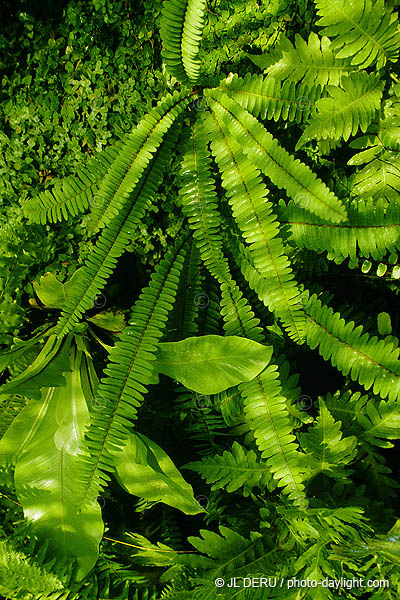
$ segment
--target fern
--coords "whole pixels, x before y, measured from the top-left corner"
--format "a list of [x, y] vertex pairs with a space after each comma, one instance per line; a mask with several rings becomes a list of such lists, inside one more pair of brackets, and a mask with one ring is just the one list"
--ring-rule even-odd
[[342, 438], [342, 434], [340, 429], [341, 423], [335, 421], [322, 399], [319, 404], [320, 408], [320, 413], [314, 425], [308, 433], [298, 435], [301, 446], [305, 453], [303, 462], [303, 466], [308, 468], [308, 473], [312, 477], [320, 473], [336, 478], [346, 478], [353, 472], [345, 467], [354, 460], [356, 453], [357, 438], [354, 436]]
[[158, 342], [165, 327], [166, 320], [176, 296], [178, 276], [182, 268], [184, 252], [180, 241], [176, 249], [171, 250], [165, 259], [159, 265], [152, 277], [148, 287], [144, 290], [132, 311], [129, 324], [123, 331], [117, 344], [113, 347], [109, 357], [110, 363], [97, 391], [104, 404], [104, 414], [94, 414], [91, 420], [90, 427], [86, 435], [88, 456], [85, 461], [83, 479], [79, 484], [82, 491], [81, 505], [84, 505], [88, 497], [104, 488], [109, 478], [106, 472], [112, 472], [115, 459], [112, 455], [121, 450], [128, 437], [130, 424], [133, 420], [147, 390], [146, 386], [152, 381], [153, 363]]
[[240, 384], [239, 388], [245, 399], [245, 417], [254, 433], [258, 447], [261, 452], [261, 457], [265, 459], [267, 464], [273, 473], [278, 485], [284, 487], [284, 491], [295, 504], [303, 508], [307, 506], [304, 488], [302, 481], [303, 477], [299, 465], [299, 453], [295, 435], [293, 435], [285, 400], [281, 394], [281, 390], [275, 365], [271, 365], [252, 381]]
[[194, 82], [198, 79], [200, 71], [200, 62], [197, 56], [202, 35], [204, 20], [205, 0], [167, 0], [163, 6], [160, 34], [163, 40], [162, 58], [171, 74], [183, 83]]
[[341, 87], [328, 86], [327, 90], [331, 97], [318, 100], [316, 104], [317, 114], [312, 118], [310, 123], [305, 129], [295, 148], [300, 148], [311, 139], [343, 139], [347, 141], [350, 136], [356, 134], [359, 128], [365, 133], [380, 105], [383, 87], [383, 82], [374, 74], [369, 74], [362, 72], [357, 72], [342, 79]]
[[60, 338], [71, 330], [81, 317], [84, 311], [92, 307], [99, 292], [103, 287], [115, 267], [118, 258], [124, 251], [131, 238], [132, 232], [136, 229], [142, 218], [148, 201], [152, 200], [163, 177], [163, 165], [176, 139], [178, 129], [173, 129], [171, 133], [159, 148], [153, 160], [147, 168], [131, 196], [130, 200], [114, 218], [110, 227], [103, 230], [100, 235], [91, 256], [87, 259], [86, 264], [77, 272], [75, 285], [72, 292], [69, 296], [56, 328], [56, 333]]
[[246, 241], [250, 242], [250, 252], [254, 258], [255, 266], [271, 287], [269, 306], [282, 320], [291, 337], [300, 343], [302, 339], [302, 316], [298, 304], [299, 292], [296, 288], [288, 261], [284, 254], [282, 245], [278, 236], [279, 231], [272, 215], [272, 204], [266, 201], [267, 190], [261, 180], [259, 171], [255, 169], [248, 159], [241, 154], [239, 145], [235, 140], [229, 139], [217, 119], [208, 118], [208, 127], [212, 141], [212, 150], [215, 155], [221, 171], [224, 185], [228, 192], [233, 210], [233, 215], [239, 226]]
[[152, 111], [143, 118], [133, 132], [125, 137], [124, 142], [116, 158], [110, 165], [108, 172], [102, 180], [94, 197], [95, 208], [93, 212], [94, 230], [100, 229], [116, 217], [121, 209], [125, 207], [133, 190], [139, 181], [144, 170], [172, 124], [186, 105], [188, 101], [187, 95], [183, 93], [177, 93], [165, 96]]
[[370, 199], [366, 201], [361, 200], [348, 205], [348, 221], [338, 224], [334, 224], [325, 222], [313, 215], [307, 214], [291, 201], [286, 205], [282, 200], [279, 212], [282, 222], [287, 222], [290, 226], [292, 238], [298, 248], [305, 248], [319, 252], [327, 251], [327, 259], [350, 257], [354, 259], [359, 255], [366, 257], [371, 257], [375, 260], [381, 260], [386, 254], [400, 248], [400, 207], [394, 200], [388, 204], [381, 199], [375, 202]]
[[123, 145], [121, 140], [98, 154], [90, 161], [88, 166], [81, 170], [75, 175], [55, 183], [51, 189], [41, 192], [38, 196], [27, 199], [23, 205], [24, 213], [31, 223], [39, 223], [44, 224], [50, 222], [55, 223], [74, 216], [88, 209], [93, 203], [93, 198], [110, 165], [118, 155]]
[[307, 166], [293, 159], [264, 128], [261, 124], [237, 103], [225, 95], [213, 91], [207, 98], [216, 116], [227, 123], [228, 129], [241, 147], [242, 152], [265, 174], [280, 188], [285, 188], [288, 194], [304, 206], [304, 204], [317, 214], [336, 222], [342, 221], [345, 217], [345, 211], [342, 204], [311, 171]]
[[397, 31], [397, 17], [386, 9], [383, 0], [362, 0], [356, 3], [350, 3], [345, 0], [314, 0], [320, 17], [316, 24], [323, 28], [320, 33], [334, 39], [332, 43], [332, 48], [338, 59], [351, 58], [351, 64], [363, 69], [376, 64], [377, 69], [381, 69], [388, 61], [395, 62], [398, 56], [400, 44], [400, 37]]
[[268, 119], [292, 121], [299, 123], [306, 120], [315, 109], [315, 104], [321, 95], [321, 86], [310, 86], [305, 84], [297, 85], [292, 81], [287, 81], [282, 84], [279, 80], [269, 76], [267, 77], [257, 76], [247, 73], [245, 77], [241, 78], [236, 75], [231, 75], [225, 80], [221, 82], [217, 89], [225, 92], [253, 115], [264, 120]]
[[354, 322], [345, 322], [338, 312], [334, 313], [333, 309], [321, 304], [315, 294], [309, 300], [305, 308], [308, 317], [306, 341], [312, 350], [319, 345], [319, 352], [325, 360], [331, 359], [332, 366], [336, 366], [345, 376], [349, 374], [354, 381], [358, 380], [367, 390], [372, 387], [375, 394], [379, 394], [383, 398], [389, 397], [391, 401], [398, 399], [400, 392], [400, 386], [399, 349], [393, 347], [393, 343], [387, 343], [374, 337], [370, 338], [361, 325], [354, 329]]
[[315, 33], [311, 31], [307, 42], [297, 33], [293, 45], [285, 35], [281, 36], [278, 44], [274, 50], [267, 69], [268, 76], [278, 80], [285, 80], [296, 83], [301, 81], [303, 85], [311, 87], [319, 84], [322, 88], [327, 85], [339, 85], [343, 76], [355, 70], [349, 58], [339, 58], [334, 55], [332, 43], [327, 36], [320, 37]]
[[263, 490], [268, 484], [271, 478], [271, 473], [267, 465], [259, 462], [255, 453], [253, 450], [246, 450], [240, 446], [237, 442], [233, 442], [232, 452], [225, 451], [222, 456], [206, 457], [200, 462], [186, 463], [185, 468], [198, 472], [208, 483], [212, 483], [212, 490], [224, 488], [229, 492], [233, 492], [243, 487], [243, 494], [245, 497], [249, 495], [254, 487], [257, 486]]

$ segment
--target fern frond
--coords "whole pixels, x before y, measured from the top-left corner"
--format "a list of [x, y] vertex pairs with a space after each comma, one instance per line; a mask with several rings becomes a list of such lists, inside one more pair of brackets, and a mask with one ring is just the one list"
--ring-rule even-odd
[[275, 217], [272, 212], [272, 203], [265, 201], [268, 191], [263, 183], [259, 172], [241, 152], [239, 144], [227, 134], [217, 117], [208, 115], [207, 124], [211, 141], [211, 147], [221, 172], [222, 182], [227, 191], [234, 217], [245, 239], [249, 244], [250, 251], [257, 269], [268, 282], [271, 288], [269, 308], [277, 313], [291, 337], [300, 344], [303, 338], [301, 327], [302, 317], [299, 302], [299, 293], [279, 236], [279, 229]]
[[358, 404], [357, 420], [362, 430], [361, 436], [371, 444], [384, 448], [393, 447], [391, 443], [382, 440], [391, 440], [400, 438], [400, 410], [398, 405], [383, 400], [379, 401], [374, 399], [364, 397], [365, 403], [362, 407]]
[[35, 599], [40, 593], [42, 598], [53, 598], [52, 592], [63, 589], [63, 585], [59, 578], [44, 567], [36, 564], [27, 557], [24, 553], [17, 551], [11, 542], [3, 540], [0, 543], [0, 593], [4, 597], [21, 600], [29, 595], [35, 594]]
[[305, 212], [291, 201], [287, 205], [281, 200], [279, 207], [281, 222], [289, 223], [293, 240], [298, 247], [320, 252], [327, 251], [329, 260], [335, 257], [347, 257], [356, 258], [358, 253], [365, 257], [371, 257], [375, 260], [381, 260], [386, 254], [400, 248], [400, 205], [392, 200], [387, 206], [382, 198], [375, 203], [370, 199], [366, 201], [360, 201], [348, 205], [348, 221], [339, 224], [335, 224], [323, 222], [314, 215]]
[[118, 341], [111, 351], [109, 357], [109, 363], [105, 371], [106, 377], [102, 379], [96, 394], [101, 398], [104, 405], [102, 412], [92, 414], [89, 429], [86, 434], [86, 444], [89, 455], [84, 457], [83, 474], [79, 487], [83, 492], [79, 503], [83, 506], [92, 493], [103, 489], [110, 479], [107, 473], [114, 470], [115, 459], [114, 454], [122, 449], [128, 439], [131, 422], [134, 418], [153, 375], [153, 367], [158, 343], [164, 330], [169, 312], [175, 300], [179, 278], [186, 252], [183, 241], [178, 241], [156, 268], [148, 287], [143, 291], [133, 308], [128, 326], [123, 331]]
[[211, 275], [217, 279], [221, 287], [221, 313], [224, 317], [227, 335], [241, 335], [259, 342], [261, 330], [258, 326], [259, 320], [255, 319], [250, 307], [232, 278], [227, 260], [223, 252], [221, 231], [222, 225], [222, 219], [217, 207], [217, 196], [210, 169], [211, 159], [207, 146], [207, 133], [202, 119], [197, 119], [182, 163], [181, 172], [183, 186], [181, 192], [181, 199], [183, 211], [188, 219], [189, 225], [194, 232], [194, 238], [203, 260]]
[[[246, 576], [250, 567], [252, 572], [259, 572], [272, 566], [272, 556], [275, 550], [261, 533], [251, 532], [251, 539], [247, 539], [232, 529], [219, 525], [220, 534], [202, 529], [200, 533], [202, 537], [188, 537], [188, 542], [205, 556], [187, 555], [181, 555], [178, 562], [195, 566], [198, 564], [207, 570], [211, 570], [210, 579], [214, 580], [216, 575], [222, 575], [236, 577]], [[215, 590], [214, 581], [212, 582]]]
[[251, 115], [234, 100], [219, 92], [213, 90], [205, 92], [208, 101], [214, 113], [217, 120], [223, 124], [224, 130], [230, 133], [230, 139], [234, 138], [239, 145], [241, 150], [260, 171], [269, 177], [276, 186], [287, 191], [288, 195], [294, 198], [300, 205], [305, 206], [311, 211], [332, 221], [339, 222], [345, 218], [346, 214], [343, 204], [315, 175], [306, 165], [295, 159], [285, 150], [278, 143], [268, 131]]
[[257, 456], [253, 450], [246, 450], [239, 444], [235, 441], [232, 446], [232, 452], [226, 451], [221, 455], [203, 458], [202, 461], [194, 462], [186, 464], [183, 468], [198, 472], [207, 482], [213, 484], [211, 489], [214, 490], [225, 488], [227, 492], [233, 492], [243, 487], [243, 496], [249, 496], [254, 487], [258, 487], [264, 490], [271, 478], [271, 472], [266, 463], [261, 463], [257, 460]]
[[394, 348], [394, 345], [376, 337], [370, 338], [368, 334], [363, 332], [363, 325], [354, 328], [354, 322], [346, 322], [338, 312], [334, 313], [333, 309], [325, 305], [314, 295], [307, 302], [305, 309], [308, 318], [306, 330], [306, 341], [312, 350], [319, 346], [319, 352], [324, 359], [328, 360], [346, 376], [350, 374], [353, 381], [357, 381], [367, 389], [372, 388], [374, 393], [394, 401], [400, 397], [400, 375], [399, 348]]
[[303, 85], [311, 87], [319, 84], [323, 88], [326, 84], [339, 85], [343, 76], [356, 69], [348, 58], [343, 59], [335, 57], [331, 41], [326, 36], [320, 37], [315, 33], [311, 32], [307, 42], [302, 38], [300, 34], [296, 33], [294, 45], [285, 35], [281, 36], [279, 42], [274, 51], [281, 54], [278, 60], [266, 68], [268, 76], [278, 80], [285, 80], [296, 83], [301, 81]]
[[169, 72], [182, 83], [196, 82], [200, 72], [200, 63], [198, 55], [204, 23], [205, 0], [166, 0], [163, 5], [160, 32], [163, 46], [162, 51], [162, 58]]
[[201, 285], [201, 281], [198, 276], [200, 267], [200, 254], [192, 239], [190, 247], [185, 259], [181, 277], [180, 277], [176, 303], [174, 310], [168, 322], [168, 338], [162, 341], [180, 341], [189, 336], [198, 334], [198, 326], [197, 322], [202, 298]]
[[321, 33], [331, 38], [335, 38], [332, 43], [332, 49], [336, 54], [336, 58], [341, 59], [351, 57], [351, 64], [363, 69], [375, 64], [377, 69], [381, 69], [388, 61], [395, 62], [398, 58], [400, 43], [400, 37], [397, 31], [397, 17], [386, 8], [383, 0], [359, 0], [353, 3], [346, 0], [314, 0], [320, 18], [317, 22], [318, 26], [323, 27]]
[[102, 228], [118, 215], [125, 205], [129, 203], [130, 197], [142, 174], [173, 123], [188, 103], [188, 94], [176, 92], [172, 95], [168, 94], [158, 102], [157, 106], [144, 116], [133, 132], [125, 136], [123, 143], [116, 158], [111, 164], [107, 172], [94, 196], [93, 202], [95, 207], [92, 213], [92, 231], [96, 231]]
[[259, 375], [251, 381], [238, 385], [244, 399], [244, 406], [245, 418], [254, 434], [262, 458], [266, 459], [266, 463], [273, 474], [278, 486], [283, 487], [290, 500], [303, 509], [307, 504], [302, 480], [303, 476], [299, 467], [299, 451], [290, 421], [285, 399], [281, 394], [281, 389], [276, 366], [271, 364]]
[[397, 116], [400, 109], [400, 102], [390, 99], [384, 103], [385, 117], [379, 120], [379, 125], [373, 128], [375, 135], [362, 136], [352, 141], [349, 146], [363, 151], [356, 153], [348, 162], [349, 165], [367, 165], [357, 173], [352, 181], [353, 193], [363, 196], [383, 197], [389, 200], [397, 200], [400, 190], [400, 129]]
[[354, 459], [357, 452], [357, 438], [354, 436], [342, 438], [341, 423], [336, 421], [330, 413], [324, 402], [320, 399], [319, 406], [320, 412], [313, 427], [306, 433], [299, 433], [298, 438], [301, 446], [305, 453], [303, 459], [303, 465], [311, 478], [320, 473], [327, 475], [334, 478], [346, 478], [353, 472], [345, 468]]
[[360, 129], [365, 132], [379, 108], [384, 84], [377, 75], [363, 72], [356, 72], [342, 79], [341, 87], [333, 86], [326, 86], [331, 98], [320, 98], [316, 104], [317, 114], [313, 116], [296, 145], [296, 150], [300, 148], [311, 139], [329, 139], [338, 140], [342, 138], [346, 141]]
[[223, 255], [221, 230], [222, 226], [222, 218], [218, 209], [218, 201], [214, 182], [210, 170], [211, 158], [207, 146], [207, 135], [202, 120], [197, 119], [193, 126], [181, 166], [181, 184], [180, 197], [182, 209], [194, 234], [194, 238], [204, 263], [210, 272], [220, 283], [228, 281], [231, 277], [227, 260]]
[[222, 81], [217, 88], [226, 93], [254, 116], [263, 119], [273, 119], [277, 122], [280, 118], [289, 121], [299, 123], [306, 120], [315, 109], [315, 103], [321, 96], [321, 86], [310, 86], [303, 84], [297, 85], [292, 81], [287, 81], [282, 84], [279, 80], [270, 76], [264, 77], [247, 73], [243, 79], [235, 74]]
[[178, 130], [174, 127], [158, 149], [155, 157], [145, 171], [131, 195], [130, 202], [125, 204], [122, 209], [115, 217], [109, 227], [103, 229], [93, 250], [83, 267], [77, 272], [73, 287], [57, 324], [56, 333], [60, 338], [71, 330], [78, 322], [84, 312], [93, 306], [96, 296], [103, 287], [114, 269], [118, 259], [123, 253], [132, 236], [132, 232], [136, 229], [144, 214], [148, 202], [152, 200], [164, 175], [164, 170], [168, 157], [177, 138]]
[[123, 141], [119, 141], [95, 156], [86, 167], [78, 171], [76, 175], [68, 177], [59, 181], [50, 189], [43, 191], [37, 196], [26, 200], [22, 207], [25, 215], [31, 223], [45, 224], [50, 222], [55, 223], [84, 211], [90, 206], [94, 196], [99, 187], [101, 181], [120, 152], [123, 145]]
[[221, 289], [221, 314], [224, 320], [224, 329], [227, 336], [236, 335], [242, 336], [259, 342], [264, 342], [264, 337], [261, 326], [259, 327], [260, 321], [254, 314], [247, 300], [237, 285], [222, 284]]

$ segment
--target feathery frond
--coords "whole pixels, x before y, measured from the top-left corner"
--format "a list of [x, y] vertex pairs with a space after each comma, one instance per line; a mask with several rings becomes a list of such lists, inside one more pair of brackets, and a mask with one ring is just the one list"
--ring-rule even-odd
[[317, 114], [312, 117], [310, 122], [305, 128], [302, 135], [296, 145], [296, 150], [300, 148], [311, 139], [329, 139], [338, 140], [342, 138], [346, 141], [360, 129], [365, 132], [370, 124], [379, 108], [384, 84], [377, 75], [358, 72], [343, 78], [340, 87], [330, 86], [326, 88], [331, 97], [319, 99], [316, 104]]
[[399, 348], [394, 348], [394, 345], [374, 336], [370, 338], [368, 334], [363, 332], [363, 325], [355, 326], [354, 321], [346, 322], [340, 314], [318, 300], [316, 295], [313, 295], [306, 304], [305, 309], [308, 318], [306, 330], [306, 341], [312, 350], [319, 346], [319, 352], [325, 360], [330, 360], [345, 376], [350, 375], [353, 381], [357, 381], [367, 389], [372, 388], [374, 393], [393, 401], [400, 397], [400, 373]]
[[163, 45], [162, 52], [162, 58], [169, 72], [182, 83], [194, 82], [198, 79], [200, 71], [200, 62], [198, 58], [198, 54], [204, 23], [205, 0], [166, 0], [163, 5], [160, 32]]
[[103, 411], [91, 414], [90, 426], [85, 437], [89, 455], [84, 457], [83, 476], [78, 488], [82, 491], [80, 502], [83, 506], [88, 498], [105, 487], [110, 478], [106, 473], [114, 470], [115, 459], [114, 454], [122, 449], [128, 438], [132, 423], [153, 375], [153, 367], [158, 343], [165, 328], [168, 315], [175, 300], [179, 278], [186, 252], [184, 243], [179, 239], [174, 248], [170, 249], [165, 258], [160, 262], [152, 276], [149, 285], [142, 293], [132, 309], [129, 325], [125, 327], [118, 341], [111, 351], [109, 357], [109, 365], [105, 371], [106, 377], [102, 379], [96, 394], [102, 399]]
[[387, 61], [396, 62], [399, 53], [400, 43], [400, 36], [397, 30], [398, 23], [396, 15], [387, 9], [383, 0], [357, 0], [357, 2], [350, 2], [346, 0], [314, 0], [320, 18], [317, 22], [318, 26], [323, 27], [321, 33], [331, 38], [335, 38], [332, 43], [332, 48], [338, 59], [351, 58], [351, 64], [363, 69], [376, 64], [377, 69], [384, 67]]

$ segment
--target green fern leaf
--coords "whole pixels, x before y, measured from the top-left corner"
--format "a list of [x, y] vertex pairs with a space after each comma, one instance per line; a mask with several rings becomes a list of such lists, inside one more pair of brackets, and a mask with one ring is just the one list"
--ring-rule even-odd
[[349, 257], [355, 259], [358, 253], [365, 257], [371, 257], [375, 260], [381, 260], [386, 254], [400, 248], [400, 207], [397, 202], [392, 201], [387, 205], [382, 198], [375, 203], [370, 199], [365, 202], [361, 200], [348, 206], [348, 219], [345, 223], [335, 224], [323, 222], [315, 216], [305, 212], [291, 201], [286, 205], [282, 200], [279, 205], [280, 209], [281, 222], [289, 223], [294, 243], [300, 248], [305, 248], [319, 252], [327, 251], [329, 260], [336, 257], [344, 258]]
[[222, 219], [217, 207], [217, 196], [210, 169], [211, 159], [207, 146], [207, 133], [202, 119], [198, 118], [195, 123], [193, 129], [181, 167], [181, 177], [183, 186], [181, 190], [181, 201], [183, 211], [188, 220], [190, 228], [194, 231], [194, 239], [203, 260], [211, 275], [217, 279], [221, 287], [221, 313], [224, 317], [227, 335], [241, 335], [257, 341], [262, 341], [261, 328], [258, 327], [259, 320], [255, 319], [253, 313], [236, 284], [232, 278], [226, 257], [224, 256], [220, 231], [222, 227]]
[[342, 87], [326, 86], [331, 98], [322, 98], [316, 102], [317, 113], [306, 128], [296, 145], [296, 151], [311, 139], [343, 139], [347, 141], [351, 135], [355, 135], [360, 127], [364, 133], [373, 119], [376, 112], [379, 108], [384, 84], [375, 74], [368, 74], [364, 72], [356, 72], [342, 79]]
[[282, 54], [278, 60], [266, 68], [268, 76], [278, 80], [287, 80], [295, 83], [302, 82], [302, 84], [310, 87], [319, 85], [323, 87], [328, 84], [333, 85], [339, 85], [343, 76], [356, 69], [348, 58], [342, 59], [335, 57], [331, 41], [325, 36], [321, 38], [315, 33], [311, 32], [307, 43], [297, 32], [294, 46], [287, 37], [282, 35], [274, 52]]
[[117, 259], [121, 256], [132, 237], [132, 233], [140, 223], [146, 209], [148, 202], [152, 200], [163, 178], [165, 165], [168, 157], [177, 138], [178, 129], [174, 127], [157, 151], [154, 159], [146, 169], [131, 195], [130, 202], [125, 204], [122, 209], [114, 218], [110, 226], [103, 229], [93, 250], [83, 267], [76, 271], [74, 285], [69, 286], [69, 292], [66, 303], [58, 322], [56, 329], [56, 334], [61, 337], [74, 328], [85, 311], [92, 307], [99, 292], [104, 286], [116, 265]]
[[275, 365], [271, 365], [252, 381], [240, 384], [239, 388], [244, 398], [244, 406], [245, 418], [254, 434], [262, 458], [266, 459], [266, 463], [272, 472], [277, 483], [295, 504], [303, 508], [307, 506], [302, 480], [303, 476], [299, 467], [299, 452], [291, 424], [285, 398], [281, 394], [281, 389]]
[[132, 193], [140, 180], [143, 173], [171, 126], [188, 103], [187, 94], [176, 92], [172, 95], [168, 94], [158, 102], [157, 106], [144, 116], [133, 132], [125, 136], [124, 141], [115, 160], [111, 163], [106, 175], [102, 180], [93, 198], [94, 208], [91, 217], [91, 230], [95, 232], [111, 222], [126, 205], [130, 203]]
[[264, 77], [247, 73], [245, 77], [241, 78], [236, 75], [230, 76], [221, 82], [217, 89], [223, 90], [254, 116], [263, 120], [273, 118], [276, 122], [279, 118], [289, 121], [299, 123], [309, 118], [311, 112], [315, 110], [315, 103], [321, 96], [321, 86], [296, 85], [294, 81], [287, 81], [282, 84], [280, 81], [270, 76]]
[[374, 393], [379, 395], [383, 398], [389, 397], [392, 402], [400, 397], [400, 377], [399, 348], [394, 348], [393, 344], [382, 340], [378, 340], [376, 336], [370, 338], [368, 334], [363, 332], [363, 326], [354, 327], [354, 322], [345, 322], [339, 313], [334, 313], [333, 309], [321, 303], [314, 294], [309, 300], [305, 308], [308, 318], [306, 330], [306, 341], [312, 350], [319, 346], [319, 352], [325, 360], [330, 360], [333, 366], [337, 367], [346, 377], [349, 373], [354, 381], [358, 380], [367, 390], [372, 388]]
[[214, 181], [211, 176], [210, 168], [211, 158], [207, 146], [207, 133], [201, 119], [197, 119], [193, 126], [191, 136], [188, 142], [181, 166], [181, 183], [180, 198], [182, 209], [194, 234], [194, 239], [204, 263], [210, 272], [220, 283], [229, 281], [231, 277], [227, 260], [223, 255], [221, 230], [222, 226], [222, 218], [218, 210], [218, 201]]
[[93, 205], [93, 198], [98, 189], [101, 182], [108, 170], [110, 165], [117, 157], [123, 145], [123, 141], [119, 141], [107, 148], [93, 158], [87, 166], [75, 175], [59, 181], [50, 189], [42, 192], [37, 196], [26, 200], [22, 207], [25, 215], [31, 223], [45, 224], [49, 222], [55, 223], [76, 215]]
[[266, 201], [267, 190], [258, 171], [246, 157], [241, 154], [239, 144], [226, 133], [218, 120], [209, 115], [207, 121], [212, 150], [215, 156], [222, 175], [222, 182], [227, 191], [233, 211], [233, 215], [244, 237], [249, 244], [249, 249], [257, 269], [270, 285], [269, 308], [275, 311], [282, 320], [290, 336], [300, 344], [303, 338], [301, 308], [299, 304], [299, 293], [287, 258], [284, 253], [283, 245], [279, 237], [279, 229], [272, 211], [272, 203]]
[[241, 149], [261, 172], [268, 176], [277, 187], [286, 189], [287, 193], [301, 205], [321, 216], [335, 222], [340, 222], [345, 218], [346, 214], [344, 207], [340, 201], [315, 175], [306, 165], [292, 158], [265, 129], [259, 122], [236, 102], [225, 95], [214, 90], [206, 92], [207, 100], [214, 112], [216, 119], [223, 124], [224, 131], [236, 140]]
[[163, 5], [160, 33], [163, 45], [162, 52], [162, 58], [169, 72], [182, 83], [196, 82], [200, 72], [200, 62], [198, 58], [198, 54], [204, 23], [205, 0], [166, 0]]
[[303, 465], [309, 476], [313, 477], [318, 474], [322, 473], [334, 478], [347, 478], [352, 472], [345, 468], [355, 457], [357, 453], [357, 438], [354, 436], [342, 438], [341, 423], [334, 420], [324, 402], [321, 399], [319, 403], [320, 412], [314, 425], [307, 433], [301, 433], [297, 435], [301, 446], [305, 453], [303, 459]]
[[370, 397], [362, 408], [358, 404], [357, 420], [362, 429], [362, 437], [369, 442], [377, 446], [384, 447], [394, 447], [390, 442], [385, 442], [382, 440], [395, 439], [400, 439], [400, 410], [397, 404], [389, 403], [383, 400], [379, 401]]
[[97, 392], [103, 407], [102, 412], [92, 413], [90, 427], [86, 435], [87, 448], [89, 456], [84, 457], [83, 477], [79, 488], [84, 490], [80, 503], [83, 507], [88, 498], [99, 493], [110, 479], [106, 472], [113, 472], [116, 458], [115, 454], [121, 451], [128, 438], [131, 424], [147, 390], [147, 386], [152, 380], [156, 350], [166, 324], [167, 318], [176, 296], [179, 278], [186, 252], [180, 240], [175, 247], [171, 249], [157, 267], [151, 278], [149, 285], [142, 293], [133, 308], [129, 324], [123, 331], [109, 355], [109, 363]]
[[386, 8], [383, 0], [360, 0], [356, 2], [349, 2], [345, 0], [314, 0], [320, 17], [316, 24], [323, 28], [321, 33], [335, 39], [332, 44], [332, 48], [336, 53], [336, 58], [340, 59], [352, 57], [351, 64], [363, 69], [375, 64], [379, 70], [389, 61], [396, 62], [399, 53], [400, 37], [397, 31], [397, 17]]
[[258, 486], [262, 491], [267, 486], [271, 478], [271, 472], [265, 463], [261, 463], [253, 450], [246, 450], [239, 444], [235, 441], [232, 447], [232, 452], [226, 451], [220, 456], [206, 457], [200, 461], [186, 464], [183, 468], [198, 472], [209, 484], [213, 484], [211, 489], [214, 490], [225, 488], [227, 492], [233, 492], [243, 487], [243, 494], [245, 497], [249, 496], [254, 487]]

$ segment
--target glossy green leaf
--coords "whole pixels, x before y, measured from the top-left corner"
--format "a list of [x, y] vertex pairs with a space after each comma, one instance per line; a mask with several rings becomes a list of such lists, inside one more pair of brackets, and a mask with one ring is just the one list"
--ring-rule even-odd
[[14, 474], [17, 497], [23, 508], [25, 517], [32, 522], [33, 529], [41, 541], [48, 540], [51, 553], [60, 560], [68, 558], [77, 560], [76, 580], [82, 580], [93, 567], [98, 557], [98, 546], [103, 533], [103, 524], [100, 507], [94, 497], [80, 513], [77, 498], [76, 480], [82, 465], [79, 455], [84, 431], [89, 419], [89, 414], [82, 387], [79, 365], [80, 357], [71, 373], [66, 374], [67, 385], [63, 388], [51, 388], [43, 390], [42, 403], [51, 396], [47, 410], [34, 433], [20, 450]]
[[179, 342], [168, 342], [160, 343], [157, 364], [158, 371], [175, 379], [190, 389], [203, 394], [214, 394], [245, 381], [249, 381], [259, 374], [268, 364], [272, 355], [272, 348], [264, 346], [254, 341], [236, 336], [223, 337], [216, 335], [208, 335], [188, 338]]
[[122, 312], [118, 311], [106, 310], [108, 311], [103, 311], [87, 319], [89, 321], [97, 326], [109, 331], [117, 333], [122, 331], [126, 324], [124, 316]]
[[64, 306], [66, 299], [66, 295], [64, 286], [56, 277], [54, 273], [48, 272], [40, 278], [40, 282], [33, 282], [34, 289], [41, 302], [48, 308], [61, 308]]
[[121, 486], [130, 493], [146, 500], [163, 503], [178, 509], [187, 514], [197, 514], [203, 510], [194, 497], [192, 488], [183, 478], [168, 455], [155, 443], [142, 434], [132, 433], [122, 452], [118, 454], [116, 466], [116, 476]]

